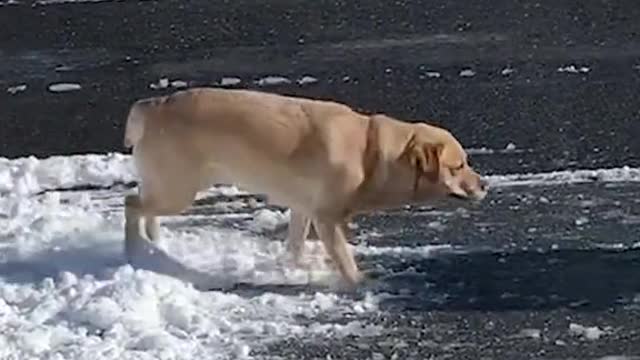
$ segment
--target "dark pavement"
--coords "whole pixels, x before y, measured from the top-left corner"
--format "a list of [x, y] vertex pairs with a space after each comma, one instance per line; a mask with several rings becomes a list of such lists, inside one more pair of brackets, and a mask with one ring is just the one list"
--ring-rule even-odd
[[[535, 173], [554, 170], [640, 166], [640, 4], [636, 1], [367, 1], [238, 0], [234, 1], [130, 1], [42, 5], [27, 3], [0, 6], [0, 157], [122, 151], [122, 128], [128, 106], [138, 98], [170, 92], [176, 88], [153, 89], [149, 86], [164, 77], [194, 86], [219, 84], [224, 76], [242, 80], [233, 86], [340, 100], [367, 112], [384, 112], [409, 121], [427, 119], [450, 129], [467, 148], [503, 149], [512, 142], [517, 151], [475, 153], [471, 159], [483, 173]], [[463, 359], [597, 359], [607, 355], [640, 355], [638, 253], [640, 238], [640, 188], [634, 183], [606, 184], [599, 183], [497, 189], [484, 204], [463, 211], [454, 206], [444, 217], [428, 208], [394, 211], [360, 218], [362, 240], [370, 230], [384, 234], [377, 245], [453, 244], [455, 249], [433, 258], [364, 256], [363, 267], [380, 273], [375, 285], [391, 296], [377, 317], [363, 319], [389, 329], [384, 337], [292, 339], [258, 353], [290, 359], [334, 358]], [[568, 333], [570, 323], [606, 328], [608, 334], [591, 341]], [[83, 89], [59, 94], [46, 89], [55, 82], [79, 83]], [[254, 82], [266, 76], [287, 77], [292, 83], [262, 86]], [[12, 94], [3, 89], [26, 83], [26, 90]], [[318, 82], [297, 84], [303, 76], [313, 76]], [[538, 329], [539, 334], [517, 335], [526, 328]]]

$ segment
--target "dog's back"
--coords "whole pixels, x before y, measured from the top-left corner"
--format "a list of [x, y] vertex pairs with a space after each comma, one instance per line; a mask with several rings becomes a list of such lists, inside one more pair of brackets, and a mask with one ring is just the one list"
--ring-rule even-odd
[[[251, 191], [270, 194], [273, 202], [289, 206], [315, 203], [314, 196], [326, 185], [317, 183], [326, 177], [318, 173], [330, 171], [333, 163], [349, 163], [335, 157], [350, 156], [359, 152], [344, 150], [366, 146], [361, 127], [366, 126], [365, 117], [354, 112], [348, 106], [328, 101], [313, 100], [247, 90], [231, 90], [208, 88], [198, 88], [177, 92], [171, 95], [140, 100], [133, 105], [128, 116], [125, 133], [125, 145], [133, 147], [133, 153], [141, 180], [147, 192], [165, 193], [188, 192], [190, 198], [194, 193], [216, 183], [232, 183]], [[355, 157], [351, 167], [357, 168]]]

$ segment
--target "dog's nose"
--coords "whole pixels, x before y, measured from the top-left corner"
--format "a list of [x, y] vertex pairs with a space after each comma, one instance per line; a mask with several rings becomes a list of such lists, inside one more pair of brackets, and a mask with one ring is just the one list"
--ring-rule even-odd
[[479, 187], [480, 187], [482, 191], [487, 191], [489, 186], [488, 181], [484, 179], [480, 179], [479, 182]]

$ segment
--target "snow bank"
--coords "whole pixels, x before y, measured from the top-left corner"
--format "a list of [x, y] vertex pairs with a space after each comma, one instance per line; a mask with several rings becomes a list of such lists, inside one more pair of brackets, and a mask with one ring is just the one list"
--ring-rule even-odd
[[[137, 180], [135, 172], [130, 156], [118, 153], [111, 153], [104, 155], [93, 154], [85, 155], [63, 156], [55, 156], [43, 159], [33, 157], [14, 159], [0, 158], [0, 196], [11, 194], [21, 196], [29, 195], [48, 190], [71, 188], [81, 186], [106, 187], [118, 184], [131, 183]], [[640, 182], [640, 168], [622, 167], [618, 168], [587, 170], [571, 170], [542, 173], [492, 175], [486, 176], [492, 187], [499, 187], [564, 184], [569, 183], [580, 183], [596, 181], [603, 182]], [[472, 149], [470, 152], [491, 153], [492, 149]], [[237, 189], [229, 186], [227, 190], [241, 192]]]
[[[201, 292], [180, 278], [164, 275], [162, 267], [172, 264], [156, 264], [154, 271], [133, 268], [125, 263], [123, 256], [123, 212], [101, 212], [103, 199], [89, 196], [89, 192], [52, 192], [26, 197], [0, 197], [0, 341], [0, 358], [128, 359], [151, 358], [191, 359], [195, 358], [222, 359], [247, 357], [266, 343], [291, 336], [307, 336], [311, 334], [342, 336], [362, 332], [374, 334], [382, 330], [356, 320], [340, 324], [315, 321], [316, 317], [356, 315], [377, 310], [377, 299], [369, 294], [359, 300], [331, 293], [305, 293], [286, 295], [266, 290], [248, 294], [215, 291]], [[273, 285], [309, 282], [307, 271], [287, 267], [283, 262], [285, 251], [284, 244], [234, 230], [222, 230], [209, 225], [177, 232], [164, 227], [159, 248], [174, 258], [205, 272], [217, 272], [236, 282]], [[278, 216], [264, 214], [264, 219]]]
[[71, 188], [79, 186], [111, 186], [115, 184], [132, 182], [136, 180], [133, 165], [128, 155], [114, 153], [105, 155], [89, 155], [55, 156], [44, 159], [38, 159], [33, 157], [14, 159], [0, 158], [0, 195], [5, 195], [9, 193], [16, 195], [27, 195], [53, 189]]

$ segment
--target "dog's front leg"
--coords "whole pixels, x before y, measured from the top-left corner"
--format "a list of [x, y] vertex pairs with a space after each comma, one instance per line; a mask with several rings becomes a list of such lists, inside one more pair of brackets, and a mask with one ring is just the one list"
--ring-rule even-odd
[[347, 241], [343, 225], [343, 222], [336, 222], [319, 220], [315, 220], [314, 224], [319, 236], [325, 247], [325, 249], [338, 268], [342, 276], [350, 285], [354, 286], [362, 280], [362, 276], [359, 270], [352, 254], [349, 250]]

